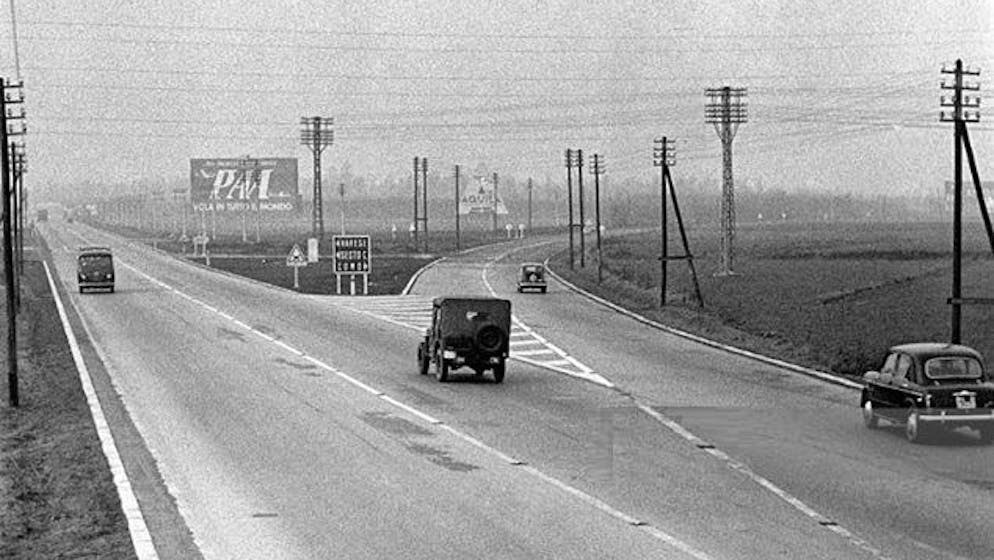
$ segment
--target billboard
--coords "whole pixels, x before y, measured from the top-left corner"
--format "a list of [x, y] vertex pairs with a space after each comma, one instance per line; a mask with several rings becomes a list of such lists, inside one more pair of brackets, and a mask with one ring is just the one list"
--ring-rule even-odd
[[213, 158], [213, 159], [190, 159], [190, 198], [194, 211], [291, 211], [296, 209], [299, 201], [297, 158]]
[[370, 235], [334, 235], [332, 239], [333, 249], [333, 268], [335, 274], [367, 274], [370, 270]]
[[475, 179], [477, 183], [477, 188], [467, 188], [466, 192], [460, 196], [458, 212], [460, 215], [477, 214], [492, 214], [496, 209], [497, 215], [507, 215], [508, 211], [502, 200], [501, 201], [498, 195], [495, 206], [493, 182], [482, 176], [477, 176]]

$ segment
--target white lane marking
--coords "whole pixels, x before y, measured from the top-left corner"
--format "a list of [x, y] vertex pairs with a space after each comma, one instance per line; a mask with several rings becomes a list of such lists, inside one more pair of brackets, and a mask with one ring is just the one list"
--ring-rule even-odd
[[[737, 460], [695, 435], [679, 423], [641, 402], [637, 397], [618, 388], [612, 384], [615, 389], [624, 394], [642, 411], [684, 439], [748, 478], [820, 525], [845, 538], [850, 544], [867, 552], [879, 560], [890, 560], [882, 551], [835, 522], [822, 515], [801, 500], [750, 469], [747, 465]], [[739, 353], [755, 359], [796, 370], [804, 368], [717, 343], [659, 324], [587, 292], [552, 273], [553, 277], [571, 289], [614, 310], [657, 328], [692, 340], [735, 353]], [[810, 369], [809, 374], [843, 386], [861, 385]], [[483, 268], [483, 280], [490, 293], [497, 296], [486, 276], [488, 266], [521, 249], [515, 249], [498, 255]], [[529, 330], [527, 326], [521, 324], [522, 328]], [[545, 268], [549, 270], [547, 259]], [[565, 352], [560, 351], [562, 355], [566, 356]]]
[[[511, 351], [509, 357], [511, 359], [594, 383], [606, 387], [613, 387], [612, 383], [594, 372], [588, 367], [569, 356], [563, 351], [549, 342], [518, 319], [512, 316], [513, 322], [511, 336], [525, 336], [531, 339], [526, 341], [519, 339], [510, 341]], [[423, 308], [418, 317], [425, 323], [413, 324], [397, 318], [392, 306], [396, 299], [390, 296], [373, 296], [384, 300], [365, 298], [358, 300], [330, 300], [338, 307], [422, 333], [430, 324], [430, 310]], [[529, 358], [516, 349], [520, 344], [541, 344], [557, 355], [561, 358], [553, 362]], [[422, 298], [421, 305], [430, 306], [430, 299]], [[403, 296], [409, 298], [414, 296]]]
[[[664, 531], [660, 528], [652, 526], [612, 507], [606, 503], [535, 468], [526, 465], [464, 433], [434, 417], [400, 401], [315, 357], [309, 355], [281, 341], [271, 341], [272, 344], [301, 357], [333, 374], [339, 378], [379, 398], [383, 401], [429, 424], [440, 428], [512, 465], [522, 465], [522, 469], [539, 479], [579, 499], [583, 502], [606, 514], [638, 528], [650, 536], [673, 547], [698, 560], [711, 560], [712, 557]], [[212, 306], [169, 285], [121, 261], [119, 264], [154, 283], [166, 288], [192, 303], [210, 311], [220, 317], [222, 313]], [[250, 326], [241, 327], [257, 335], [265, 334]], [[234, 320], [225, 319], [233, 323]]]
[[715, 458], [723, 462], [730, 468], [741, 473], [754, 482], [820, 525], [834, 532], [849, 541], [851, 545], [863, 550], [879, 560], [891, 560], [881, 550], [872, 546], [866, 541], [825, 516], [821, 514], [801, 500], [780, 487], [768, 479], [760, 475], [743, 463], [735, 459], [694, 434], [680, 424], [656, 410], [641, 402], [635, 396], [629, 396], [638, 409], [655, 419], [679, 436]]
[[566, 359], [561, 359], [557, 360], [554, 360], [546, 362], [544, 362], [554, 366], [560, 366], [571, 365], [571, 361]]
[[158, 560], [158, 555], [132, 487], [119, 455], [112, 435], [95, 392], [90, 374], [82, 356], [77, 339], [70, 324], [66, 311], [47, 262], [42, 261], [53, 297], [71, 352], [78, 374], [96, 429], [103, 453], [108, 463], [126, 521], [136, 555], [139, 560]]
[[[539, 348], [541, 349], [529, 350], [519, 350], [514, 352], [518, 356], [531, 356], [547, 354], [555, 354], [552, 350], [545, 348]], [[548, 362], [554, 364], [556, 362]]]

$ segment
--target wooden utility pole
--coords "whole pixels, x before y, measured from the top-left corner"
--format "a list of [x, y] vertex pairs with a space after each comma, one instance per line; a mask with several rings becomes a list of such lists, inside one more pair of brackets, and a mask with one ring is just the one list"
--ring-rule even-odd
[[585, 267], [585, 232], [584, 203], [583, 180], [583, 153], [582, 149], [577, 149], [576, 154], [579, 206], [580, 250], [580, 264], [581, 268]]
[[567, 173], [568, 209], [569, 252], [569, 259], [571, 271], [575, 269], [574, 246], [574, 230], [572, 184], [572, 170], [575, 165], [574, 151], [567, 148], [565, 156], [565, 162]]
[[[14, 147], [9, 141], [8, 119], [24, 118], [23, 110], [19, 116], [8, 115], [9, 104], [23, 103], [22, 83], [12, 84], [0, 77], [0, 173], [3, 177], [0, 181], [3, 217], [2, 231], [3, 235], [3, 256], [6, 297], [7, 333], [7, 348], [9, 405], [17, 408], [19, 404], [16, 317], [17, 313], [15, 295], [17, 288], [15, 281], [12, 236], [13, 211], [11, 197], [12, 166]], [[8, 97], [8, 90], [18, 90], [18, 98]]]
[[498, 232], [498, 175], [495, 171], [492, 175], [493, 181], [493, 234], [496, 239]]
[[[666, 264], [669, 260], [686, 259], [688, 263], [698, 307], [703, 307], [703, 300], [695, 267], [678, 202], [675, 189], [670, 173], [670, 167], [675, 164], [675, 152], [673, 139], [662, 137], [655, 141], [653, 165], [661, 168], [661, 257], [660, 307], [664, 306], [666, 302], [667, 280], [667, 268]], [[684, 252], [683, 255], [670, 256], [668, 250], [667, 200], [670, 196], [672, 200], [674, 213], [680, 233]]]
[[421, 161], [422, 183], [423, 203], [422, 216], [424, 236], [424, 252], [429, 253], [428, 214], [427, 189], [428, 158], [422, 158]]
[[455, 224], [456, 246], [457, 251], [461, 250], [460, 229], [460, 165], [455, 165], [454, 173], [455, 217]]
[[[427, 158], [414, 157], [414, 238], [415, 248], [419, 247], [419, 229], [424, 232], [424, 252], [429, 252], [428, 229], [428, 220], [427, 213], [428, 209], [427, 198], [427, 178], [428, 162]], [[422, 197], [423, 203], [423, 207], [419, 210], [419, 197]]]
[[591, 170], [594, 175], [595, 181], [595, 216], [597, 259], [597, 271], [598, 283], [601, 283], [603, 279], [601, 232], [600, 197], [600, 182], [599, 178], [605, 171], [603, 159], [599, 154], [594, 154], [591, 164]]
[[[979, 70], [965, 70], [962, 61], [958, 59], [952, 69], [942, 68], [941, 74], [953, 74], [954, 80], [952, 84], [942, 81], [941, 89], [954, 91], [951, 100], [943, 96], [940, 101], [941, 106], [953, 108], [951, 113], [940, 111], [940, 121], [954, 122], [954, 192], [953, 215], [953, 262], [951, 296], [948, 301], [951, 306], [951, 343], [956, 344], [961, 343], [961, 306], [967, 302], [961, 293], [962, 283], [962, 154], [965, 144], [967, 148], [974, 182], [992, 249], [994, 252], [994, 237], [982, 192], [981, 186], [967, 132], [966, 122], [979, 122], [980, 97], [976, 95], [972, 97], [963, 95], [963, 91], [978, 91], [980, 87], [978, 83], [964, 84], [964, 76], [979, 76]], [[969, 298], [971, 303], [994, 303], [994, 300], [985, 300], [981, 298]]]
[[723, 177], [721, 207], [721, 264], [716, 276], [727, 276], [735, 274], [733, 269], [735, 226], [735, 214], [732, 163], [732, 142], [740, 124], [747, 121], [747, 108], [743, 100], [746, 95], [746, 89], [726, 87], [719, 88], [707, 88], [704, 93], [710, 98], [705, 108], [705, 121], [713, 124], [722, 143], [723, 165]]
[[419, 208], [419, 199], [420, 193], [419, 189], [420, 173], [420, 158], [415, 155], [413, 162], [413, 178], [414, 194], [413, 235], [415, 251], [419, 245], [419, 236], [418, 234], [420, 217]]
[[669, 149], [668, 139], [664, 136], [655, 141], [654, 158], [654, 165], [660, 168], [660, 174], [661, 235], [660, 278], [660, 306], [665, 306], [666, 302], [668, 262], [668, 256], [667, 189], [666, 179], [667, 167], [673, 163], [673, 155]]
[[533, 182], [531, 177], [529, 177], [528, 182], [528, 226], [529, 235], [532, 230], [533, 226], [532, 216], [533, 205]]

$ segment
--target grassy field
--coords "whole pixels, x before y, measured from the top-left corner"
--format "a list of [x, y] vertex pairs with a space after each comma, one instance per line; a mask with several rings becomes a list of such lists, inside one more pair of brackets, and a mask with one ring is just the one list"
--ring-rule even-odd
[[[556, 256], [552, 265], [568, 278], [606, 298], [671, 325], [777, 357], [844, 374], [860, 374], [875, 367], [889, 345], [914, 340], [950, 340], [950, 307], [945, 303], [951, 292], [951, 228], [948, 224], [772, 223], [740, 226], [736, 240], [735, 276], [718, 278], [719, 242], [718, 231], [690, 231], [690, 239], [705, 304], [703, 311], [696, 308], [687, 265], [679, 261], [669, 262], [668, 308], [659, 309], [660, 233], [606, 239], [603, 245], [604, 282], [597, 284], [596, 261], [591, 252], [585, 268], [569, 269], [568, 252]], [[988, 282], [994, 272], [994, 261], [981, 224], [971, 223], [964, 228], [963, 296], [994, 297], [994, 287]], [[994, 307], [964, 307], [961, 340], [994, 359]], [[683, 253], [677, 232], [671, 232], [670, 255]]]

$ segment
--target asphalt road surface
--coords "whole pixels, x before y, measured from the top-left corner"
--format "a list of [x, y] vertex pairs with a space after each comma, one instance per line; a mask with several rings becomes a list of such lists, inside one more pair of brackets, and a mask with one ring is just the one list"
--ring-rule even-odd
[[[126, 434], [130, 422], [142, 438], [122, 438], [121, 450], [161, 558], [185, 558], [195, 549], [206, 558], [979, 558], [993, 557], [994, 446], [980, 446], [968, 432], [943, 445], [910, 446], [895, 429], [868, 431], [860, 424], [856, 393], [664, 333], [597, 305], [553, 282], [548, 294], [515, 294], [517, 263], [542, 258], [552, 247], [529, 240], [475, 251], [441, 262], [418, 278], [411, 296], [383, 298], [307, 296], [207, 270], [77, 224], [51, 223], [43, 227], [57, 270], [114, 387], [100, 395], [112, 409], [116, 399], [129, 413], [111, 421], [113, 430]], [[504, 384], [459, 375], [444, 385], [417, 373], [416, 350], [431, 296], [452, 293], [496, 294], [513, 300], [517, 342]], [[74, 291], [74, 252], [82, 244], [110, 244], [117, 255], [117, 293], [80, 295]], [[191, 539], [161, 531], [171, 518], [186, 523]]]

